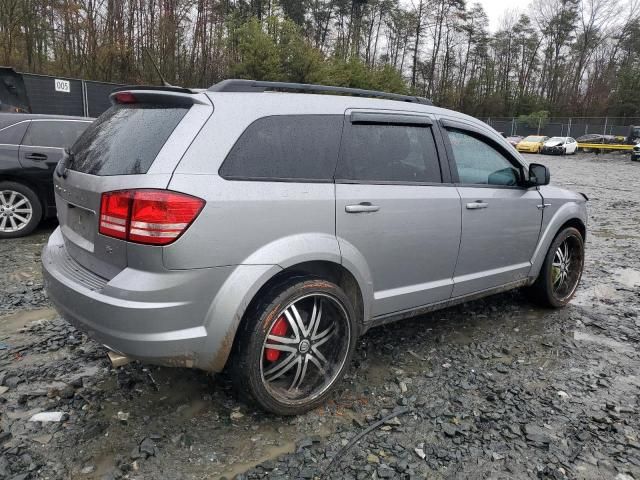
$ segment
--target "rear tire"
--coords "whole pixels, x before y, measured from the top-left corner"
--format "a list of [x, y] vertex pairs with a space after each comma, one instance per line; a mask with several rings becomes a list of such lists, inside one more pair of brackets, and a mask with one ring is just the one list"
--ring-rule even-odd
[[15, 238], [25, 236], [31, 233], [38, 225], [42, 217], [42, 204], [37, 194], [29, 187], [20, 183], [11, 181], [0, 181], [0, 239]]
[[239, 395], [247, 395], [264, 409], [279, 415], [297, 415], [317, 407], [323, 403], [342, 378], [350, 363], [358, 335], [358, 323], [354, 308], [342, 289], [333, 283], [316, 277], [305, 276], [292, 278], [276, 285], [259, 298], [254, 307], [247, 314], [239, 331], [230, 363], [230, 373]]
[[554, 308], [564, 307], [573, 297], [581, 278], [584, 264], [584, 242], [581, 234], [576, 228], [566, 227], [556, 236], [549, 249], [538, 277], [534, 283], [527, 291], [531, 299], [542, 306]]

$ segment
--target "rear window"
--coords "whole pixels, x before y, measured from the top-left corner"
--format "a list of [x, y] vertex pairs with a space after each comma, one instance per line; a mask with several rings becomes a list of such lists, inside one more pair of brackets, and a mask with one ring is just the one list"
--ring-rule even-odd
[[342, 115], [284, 115], [265, 117], [257, 120], [248, 127], [235, 144], [222, 165], [219, 172], [223, 178], [241, 180], [289, 180], [332, 181], [338, 154], [343, 119]]
[[187, 112], [189, 108], [152, 104], [113, 105], [89, 127], [73, 146], [71, 150], [72, 155], [68, 164], [69, 169], [84, 173], [102, 176], [140, 174], [146, 173], [170, 135]]

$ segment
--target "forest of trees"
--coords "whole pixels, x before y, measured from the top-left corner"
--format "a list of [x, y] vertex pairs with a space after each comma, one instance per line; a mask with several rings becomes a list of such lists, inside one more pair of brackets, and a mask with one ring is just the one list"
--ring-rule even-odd
[[460, 0], [0, 0], [0, 63], [22, 71], [124, 83], [159, 83], [148, 55], [152, 56], [169, 83], [191, 87], [205, 87], [230, 77], [319, 83], [413, 93], [431, 98], [435, 104], [483, 117], [508, 116], [547, 111], [552, 115], [640, 116], [640, 6], [637, 0], [535, 0], [524, 12], [506, 12], [495, 32], [489, 32], [487, 16], [481, 5]]

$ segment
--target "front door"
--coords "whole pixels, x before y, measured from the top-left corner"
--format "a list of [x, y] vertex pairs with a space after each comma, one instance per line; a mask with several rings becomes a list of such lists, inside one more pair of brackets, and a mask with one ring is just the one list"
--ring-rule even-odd
[[438, 153], [445, 149], [432, 130], [431, 119], [426, 116], [367, 112], [351, 112], [345, 123], [340, 159], [336, 173], [336, 232], [343, 255], [361, 255], [369, 269], [374, 289], [373, 317], [379, 316], [447, 299], [451, 296], [452, 280], [459, 245], [461, 216], [459, 196], [454, 186], [445, 184], [449, 179], [449, 171], [442, 172]]
[[531, 259], [537, 244], [542, 220], [542, 198], [537, 189], [523, 186], [524, 173], [522, 165], [504, 148], [496, 141], [478, 131], [465, 130], [463, 125], [459, 128], [447, 127], [445, 131], [454, 165], [454, 173], [457, 177], [462, 210], [462, 235], [459, 254], [454, 277], [453, 298], [506, 284], [527, 278], [531, 266]]

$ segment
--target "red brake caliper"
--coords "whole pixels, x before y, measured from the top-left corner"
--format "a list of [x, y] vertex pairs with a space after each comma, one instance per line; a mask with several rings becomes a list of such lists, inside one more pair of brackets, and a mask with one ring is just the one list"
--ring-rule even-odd
[[[288, 329], [287, 320], [281, 315], [276, 321], [271, 331], [271, 335], [281, 336], [286, 336]], [[275, 362], [280, 358], [281, 352], [280, 350], [265, 348], [265, 357], [267, 361], [271, 362]]]

